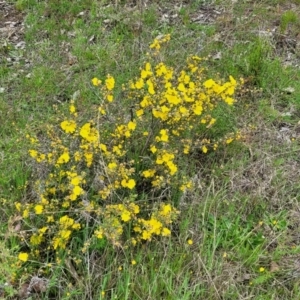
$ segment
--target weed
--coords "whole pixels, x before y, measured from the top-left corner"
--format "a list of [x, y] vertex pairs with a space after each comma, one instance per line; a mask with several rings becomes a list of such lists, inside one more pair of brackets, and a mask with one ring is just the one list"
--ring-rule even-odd
[[[211, 79], [200, 81], [204, 74], [200, 57], [190, 56], [187, 61], [187, 67], [175, 74], [173, 69], [160, 62], [156, 64], [146, 62], [140, 73], [140, 77], [123, 86], [123, 101], [130, 103], [130, 115], [125, 112], [115, 119], [115, 79], [109, 74], [103, 83], [96, 77], [92, 79], [92, 84], [100, 89], [102, 100], [97, 112], [88, 123], [81, 120], [73, 101], [69, 108], [69, 114], [60, 124], [62, 134], [56, 135], [57, 129], [48, 127], [46, 141], [39, 141], [36, 137], [27, 136], [33, 148], [28, 151], [37, 164], [36, 172], [46, 174], [34, 183], [34, 189], [38, 197], [32, 204], [16, 202], [15, 207], [29, 226], [38, 230], [28, 236], [27, 244], [31, 246], [30, 257], [51, 259], [48, 250], [59, 253], [65, 249], [72, 252], [70, 246], [74, 247], [74, 238], [80, 239], [80, 230], [89, 237], [87, 241], [81, 242], [83, 254], [93, 245], [93, 249], [99, 248], [99, 239], [104, 248], [107, 241], [116, 246], [121, 246], [129, 224], [131, 229], [126, 240], [134, 245], [143, 241], [150, 241], [156, 236], [170, 236], [172, 223], [179, 212], [174, 207], [179, 191], [184, 192], [192, 186], [189, 177], [176, 178], [181, 164], [185, 164], [185, 160], [177, 158], [179, 153], [188, 158], [190, 154], [198, 150], [204, 153], [217, 150], [220, 143], [229, 144], [240, 137], [238, 133], [223, 136], [217, 141], [207, 138], [200, 132], [210, 129], [216, 121], [211, 115], [212, 111], [222, 103], [232, 105], [234, 101], [233, 96], [237, 83], [233, 77], [224, 84], [218, 83]], [[158, 55], [161, 48], [171, 37], [167, 36], [155, 40], [150, 46], [154, 57]], [[87, 226], [85, 217], [81, 220], [79, 212], [84, 213], [90, 220]], [[27, 252], [22, 252], [22, 260], [26, 262], [28, 258]], [[138, 194], [148, 195], [143, 200]], [[49, 249], [44, 253], [41, 248], [45, 248]]]
[[280, 29], [282, 33], [285, 33], [288, 28], [288, 27], [290, 24], [294, 24], [298, 22], [298, 18], [297, 14], [293, 11], [285, 11], [281, 17], [280, 25]]

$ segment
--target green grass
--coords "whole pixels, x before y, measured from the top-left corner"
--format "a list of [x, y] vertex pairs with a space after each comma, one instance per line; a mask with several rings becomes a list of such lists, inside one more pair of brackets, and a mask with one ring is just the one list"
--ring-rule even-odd
[[[1, 207], [0, 246], [1, 254], [0, 299], [16, 299], [24, 284], [30, 284], [31, 277], [37, 275], [49, 281], [44, 291], [33, 292], [30, 299], [213, 299], [299, 299], [299, 269], [297, 265], [300, 253], [298, 232], [300, 191], [299, 160], [300, 70], [292, 66], [299, 62], [299, 56], [293, 54], [291, 67], [284, 64], [289, 50], [277, 42], [281, 34], [293, 38], [298, 26], [299, 1], [294, 1], [296, 13], [285, 7], [286, 1], [239, 1], [233, 5], [231, 1], [223, 0], [207, 4], [203, 1], [186, 1], [180, 10], [167, 1], [151, 2], [146, 7], [130, 6], [130, 1], [78, 1], [70, 6], [69, 1], [53, 1], [43, 2], [19, 0], [15, 2], [16, 8], [26, 13], [26, 51], [18, 53], [22, 63], [10, 66], [2, 59], [0, 65], [0, 87], [5, 87], [5, 92], [0, 94], [0, 193]], [[158, 34], [172, 33], [169, 48], [161, 52], [160, 57], [176, 69], [180, 69], [189, 53], [208, 58], [203, 63], [212, 78], [244, 77], [246, 83], [236, 95], [237, 102], [232, 109], [225, 108], [215, 111], [217, 122], [210, 134], [218, 137], [233, 129], [241, 129], [243, 139], [206, 156], [198, 154], [196, 163], [181, 170], [180, 176], [189, 174], [194, 182], [194, 189], [177, 197], [178, 208], [181, 212], [178, 222], [173, 225], [171, 237], [141, 244], [135, 248], [117, 247], [99, 243], [83, 254], [80, 249], [88, 237], [72, 240], [71, 248], [79, 250], [75, 253], [62, 252], [60, 260], [47, 267], [48, 262], [30, 261], [19, 267], [17, 257], [20, 250], [28, 249], [27, 245], [19, 241], [18, 236], [29, 234], [22, 231], [22, 217], [18, 215], [13, 203], [32, 201], [35, 196], [32, 186], [33, 170], [27, 152], [29, 148], [25, 135], [35, 133], [42, 137], [48, 124], [56, 124], [63, 112], [68, 110], [69, 99], [75, 98], [82, 119], [88, 119], [100, 100], [90, 82], [93, 77], [103, 78], [108, 73], [113, 75], [120, 85], [137, 75], [148, 50], [148, 46]], [[192, 18], [206, 11], [213, 15], [211, 22], [195, 23]], [[0, 46], [0, 54], [10, 58], [16, 53], [14, 48]], [[119, 91], [120, 111], [128, 112], [128, 107]], [[214, 15], [212, 8], [225, 13]], [[271, 32], [273, 24], [278, 24], [275, 32]], [[291, 93], [285, 91], [289, 87], [294, 89]], [[25, 68], [25, 59], [31, 64]], [[165, 16], [160, 8], [166, 9]]]

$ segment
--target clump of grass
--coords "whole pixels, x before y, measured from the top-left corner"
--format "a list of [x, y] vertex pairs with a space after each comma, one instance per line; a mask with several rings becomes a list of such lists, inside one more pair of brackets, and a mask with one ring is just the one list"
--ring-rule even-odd
[[281, 16], [280, 27], [281, 32], [284, 33], [287, 29], [290, 24], [294, 24], [298, 22], [298, 18], [297, 14], [293, 11], [289, 10], [290, 11], [287, 11]]
[[[80, 249], [84, 253], [92, 249], [102, 249], [109, 243], [118, 247], [135, 245], [161, 237], [171, 236], [172, 225], [179, 213], [176, 206], [176, 201], [182, 193], [192, 187], [190, 177], [178, 172], [198, 153], [206, 153], [215, 151], [222, 145], [227, 145], [240, 138], [239, 132], [225, 134], [217, 139], [209, 138], [207, 133], [216, 122], [212, 115], [214, 110], [223, 105], [231, 106], [235, 101], [233, 97], [238, 83], [231, 75], [228, 82], [222, 83], [206, 77], [204, 69], [201, 64], [202, 59], [197, 56], [188, 56], [186, 68], [176, 71], [160, 60], [160, 49], [171, 37], [167, 35], [156, 39], [150, 46], [152, 53], [141, 69], [140, 76], [123, 85], [121, 95], [117, 91], [117, 85], [113, 76], [109, 75], [104, 79], [92, 78], [92, 84], [100, 94], [100, 104], [97, 110], [90, 112], [90, 120], [86, 120], [77, 107], [75, 101], [71, 101], [68, 114], [63, 113], [59, 127], [49, 126], [43, 138], [27, 135], [32, 148], [28, 151], [34, 162], [33, 168], [38, 176], [35, 182], [30, 182], [36, 196], [31, 203], [15, 202], [15, 208], [24, 221], [24, 230], [29, 233], [22, 237], [23, 244], [19, 257], [24, 263], [30, 260], [44, 260], [60, 262], [63, 253], [74, 254]], [[125, 109], [120, 112], [120, 101]]]

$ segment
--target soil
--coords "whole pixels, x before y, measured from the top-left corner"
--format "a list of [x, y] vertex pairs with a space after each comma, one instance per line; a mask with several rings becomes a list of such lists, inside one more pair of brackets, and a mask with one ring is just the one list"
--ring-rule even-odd
[[24, 32], [25, 28], [24, 23], [25, 14], [15, 9], [14, 5], [0, 0], [0, 61], [4, 59], [8, 60], [11, 58], [7, 54], [7, 50], [11, 48], [20, 49], [25, 49]]

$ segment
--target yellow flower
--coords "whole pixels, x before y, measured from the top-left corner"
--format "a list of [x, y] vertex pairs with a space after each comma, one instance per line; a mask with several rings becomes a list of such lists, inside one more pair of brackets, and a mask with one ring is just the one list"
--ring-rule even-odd
[[152, 71], [151, 70], [151, 65], [148, 61], [145, 66], [145, 70], [148, 72]]
[[133, 131], [134, 129], [135, 131], [136, 126], [136, 122], [134, 121], [130, 121], [127, 125], [127, 127], [128, 129]]
[[136, 184], [134, 180], [135, 179], [130, 179], [127, 184], [127, 186], [129, 189], [133, 189], [134, 188]]
[[127, 222], [131, 219], [131, 216], [129, 211], [125, 210], [121, 215], [121, 217], [122, 221]]
[[99, 133], [97, 129], [92, 127], [91, 124], [92, 123], [87, 123], [83, 125], [80, 130], [80, 136], [85, 139], [85, 140], [89, 142], [93, 142], [97, 141], [99, 137]]
[[108, 90], [112, 90], [113, 89], [115, 85], [115, 81], [113, 77], [109, 75], [108, 75], [107, 79], [105, 81], [106, 87]]
[[88, 153], [84, 153], [84, 156], [88, 167], [90, 167], [93, 161], [93, 153], [89, 152]]
[[54, 217], [52, 216], [48, 216], [47, 219], [47, 223], [55, 222], [54, 221]]
[[82, 138], [87, 138], [89, 136], [91, 129], [91, 124], [89, 123], [84, 124], [81, 128], [80, 132], [80, 136], [84, 137]]
[[37, 162], [40, 162], [45, 160], [46, 156], [45, 154], [38, 154], [40, 155], [36, 158]]
[[168, 142], [169, 138], [167, 130], [163, 129], [161, 131], [160, 129], [160, 134], [161, 136], [156, 138], [158, 142], [159, 141]]
[[99, 146], [99, 147], [105, 154], [107, 152], [107, 148], [106, 145], [101, 143]]
[[210, 128], [214, 123], [215, 125], [216, 119], [214, 118], [212, 118], [207, 126], [207, 128]]
[[216, 83], [215, 84], [214, 80], [210, 79], [206, 81], [205, 81], [203, 85], [207, 88], [212, 88]]
[[150, 151], [153, 153], [155, 153], [157, 151], [157, 147], [156, 149], [155, 145], [154, 145], [150, 147]]
[[186, 89], [183, 83], [180, 83], [177, 88], [179, 91], [184, 92], [186, 91]]
[[190, 150], [190, 146], [189, 145], [185, 145], [184, 148], [183, 152], [184, 154], [188, 154]]
[[36, 158], [38, 154], [39, 153], [35, 150], [29, 150], [29, 153], [32, 158]]
[[164, 142], [168, 142], [169, 139], [167, 134], [165, 134], [161, 136], [160, 139], [160, 140]]
[[82, 188], [78, 186], [75, 186], [73, 189], [72, 193], [77, 196], [81, 195], [83, 192]]
[[59, 220], [60, 225], [65, 228], [68, 227], [72, 226], [74, 223], [74, 219], [70, 218], [66, 215], [62, 217]]
[[230, 97], [226, 97], [225, 100], [225, 102], [229, 105], [233, 105], [234, 101], [234, 99]]
[[42, 227], [42, 228], [38, 230], [41, 235], [42, 233], [42, 235], [47, 231], [48, 227], [44, 226], [46, 227]]
[[20, 260], [24, 262], [26, 262], [27, 261], [29, 256], [28, 253], [22, 252], [21, 253], [20, 252], [18, 256], [19, 260]]
[[125, 130], [124, 135], [124, 136], [128, 138], [129, 137], [131, 136], [131, 132], [129, 130]]
[[25, 209], [23, 212], [22, 217], [24, 218], [28, 218], [29, 217], [29, 213], [28, 209]]
[[151, 100], [149, 96], [145, 96], [141, 102], [140, 101], [140, 105], [142, 108], [146, 108], [147, 107], [151, 104]]
[[75, 186], [76, 186], [80, 184], [82, 180], [81, 176], [77, 176], [73, 178], [72, 177], [71, 184]]
[[156, 75], [158, 76], [162, 76], [162, 75], [167, 73], [167, 69], [165, 65], [163, 63], [159, 63], [156, 67]]
[[143, 177], [148, 178], [153, 177], [155, 174], [155, 170], [149, 169], [150, 170], [146, 170], [142, 172]]
[[67, 163], [70, 159], [70, 157], [68, 151], [66, 151], [58, 158], [57, 163], [58, 164], [62, 164]]
[[98, 110], [102, 115], [106, 115], [106, 112], [104, 108], [100, 106], [98, 109]]
[[265, 268], [264, 267], [260, 267], [259, 269], [259, 273], [260, 271], [261, 273], [265, 271]]
[[132, 265], [136, 265], [138, 263], [134, 260], [132, 260], [131, 263]]
[[149, 226], [152, 233], [154, 233], [158, 235], [160, 234], [162, 227], [162, 223], [154, 218], [151, 218], [148, 223]]
[[148, 88], [148, 92], [150, 95], [154, 95], [155, 93], [154, 86], [153, 82], [149, 79], [147, 81]]
[[229, 138], [226, 140], [226, 144], [230, 144], [233, 140], [233, 138]]
[[165, 226], [162, 230], [161, 235], [164, 236], [170, 236], [171, 235], [171, 231], [167, 228]]
[[72, 232], [71, 230], [61, 230], [60, 235], [62, 239], [67, 240], [68, 240]]
[[92, 84], [95, 86], [99, 86], [101, 84], [101, 80], [97, 79], [99, 78], [94, 77], [92, 80]]
[[102, 228], [95, 230], [94, 235], [95, 233], [95, 235], [98, 239], [102, 239], [103, 237], [103, 233], [104, 233]]
[[77, 230], [81, 228], [81, 225], [78, 223], [74, 223], [76, 224], [72, 225], [72, 229]]
[[31, 245], [36, 246], [41, 244], [43, 240], [43, 236], [41, 235], [34, 234], [30, 237], [30, 241]]
[[21, 203], [20, 202], [17, 202], [16, 201], [15, 206], [18, 212], [19, 211], [20, 213], [21, 207]]
[[137, 118], [138, 117], [139, 117], [143, 115], [144, 113], [143, 109], [140, 109], [136, 111]]
[[192, 239], [188, 239], [187, 242], [190, 246], [191, 245], [193, 244], [193, 240]]
[[114, 162], [108, 164], [108, 168], [111, 170], [113, 170], [117, 168], [117, 164]]
[[153, 42], [150, 46], [150, 49], [154, 49], [153, 48], [157, 50], [157, 52], [160, 48], [161, 47], [159, 41], [156, 39], [155, 38]]
[[189, 111], [188, 110], [186, 107], [182, 106], [181, 107], [180, 105], [179, 110], [182, 115], [187, 115]]
[[196, 116], [197, 115], [201, 115], [203, 110], [203, 109], [202, 105], [198, 104], [193, 108], [193, 111]]
[[122, 147], [121, 145], [117, 146], [113, 146], [113, 152], [120, 156], [122, 156], [122, 153], [124, 152], [121, 151]]
[[177, 171], [177, 167], [173, 162], [169, 161], [168, 160], [167, 165], [170, 171], [170, 175], [174, 175]]
[[168, 163], [172, 160], [174, 159], [174, 154], [170, 153], [169, 153], [166, 151], [164, 151], [161, 158], [162, 162]]
[[143, 78], [140, 78], [135, 84], [136, 89], [140, 89], [143, 88], [144, 84], [144, 82]]
[[69, 108], [70, 112], [70, 113], [74, 114], [76, 111], [76, 109], [74, 105], [72, 103]]
[[142, 235], [142, 239], [145, 240], [150, 240], [151, 238], [151, 233], [145, 230], [143, 230]]
[[134, 228], [133, 226], [133, 231], [136, 232], [141, 232], [142, 231], [140, 227], [139, 226], [135, 226]]
[[132, 202], [129, 206], [130, 209], [134, 211], [133, 212], [134, 214], [138, 214], [140, 211], [140, 210], [139, 206], [133, 203]]
[[235, 86], [237, 83], [235, 79], [230, 75], [229, 78], [232, 85]]
[[[41, 202], [40, 200], [41, 204], [42, 204], [46, 205], [50, 203], [49, 202], [42, 194], [41, 197]], [[54, 188], [54, 192], [51, 194], [55, 194], [55, 188], [54, 187], [51, 189], [49, 189], [49, 192], [52, 192]]]
[[109, 94], [106, 96], [106, 99], [110, 102], [114, 101], [113, 100], [113, 95]]
[[34, 208], [35, 212], [37, 215], [42, 214], [42, 213], [44, 209], [45, 208], [41, 205], [36, 205]]
[[206, 146], [202, 146], [202, 151], [203, 153], [207, 153], [208, 151], [207, 147]]
[[171, 213], [172, 209], [171, 205], [169, 204], [163, 204], [162, 207], [162, 209], [160, 213], [161, 215], [166, 216]]

